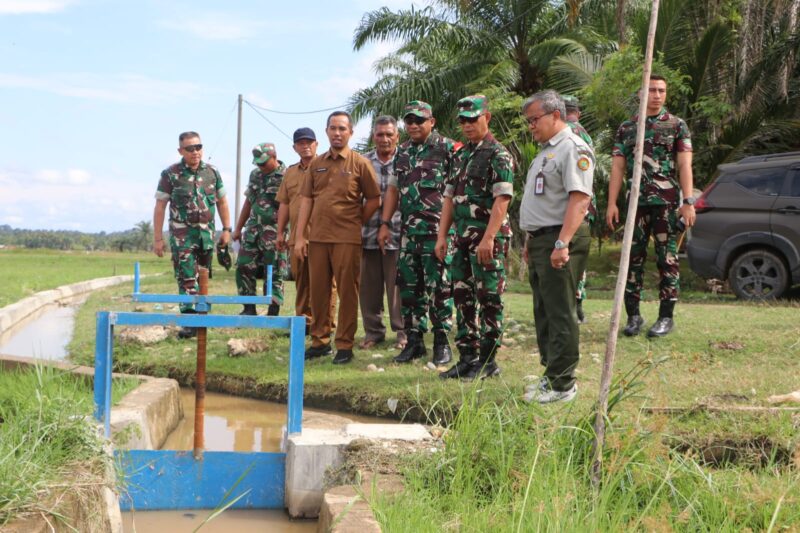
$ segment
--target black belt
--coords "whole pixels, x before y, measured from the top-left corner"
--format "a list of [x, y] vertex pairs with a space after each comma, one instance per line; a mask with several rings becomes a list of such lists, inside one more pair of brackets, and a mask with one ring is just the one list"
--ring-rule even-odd
[[532, 237], [538, 237], [548, 233], [556, 232], [561, 230], [563, 226], [561, 225], [556, 225], [552, 226], [543, 227], [533, 231], [528, 231], [528, 234]]

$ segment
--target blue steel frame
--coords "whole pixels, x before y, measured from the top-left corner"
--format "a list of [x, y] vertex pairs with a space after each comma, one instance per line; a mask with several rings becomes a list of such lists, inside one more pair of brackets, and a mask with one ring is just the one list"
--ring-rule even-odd
[[[123, 467], [127, 489], [121, 500], [121, 509], [155, 510], [162, 509], [214, 509], [236, 499], [230, 508], [280, 508], [284, 507], [285, 453], [254, 452], [250, 453], [205, 451], [201, 460], [196, 460], [191, 451], [145, 450], [115, 451], [116, 457]], [[105, 436], [110, 438], [110, 423], [113, 356], [113, 332], [116, 325], [144, 326], [151, 325], [169, 325], [190, 327], [263, 328], [281, 328], [290, 330], [290, 348], [287, 409], [287, 434], [301, 433], [302, 426], [305, 317], [139, 313], [102, 311], [97, 313], [94, 392], [95, 418], [103, 424]], [[270, 293], [265, 297], [218, 297], [206, 296], [142, 295], [139, 291], [137, 262], [134, 283], [136, 301], [183, 302], [205, 305], [212, 303], [250, 303], [249, 299], [257, 299], [256, 304], [271, 300]], [[271, 271], [266, 278], [271, 280]]]

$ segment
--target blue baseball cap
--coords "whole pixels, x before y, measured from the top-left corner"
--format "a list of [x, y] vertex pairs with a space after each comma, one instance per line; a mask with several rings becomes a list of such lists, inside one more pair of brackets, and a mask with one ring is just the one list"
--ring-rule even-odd
[[316, 141], [316, 137], [314, 131], [310, 128], [304, 127], [296, 130], [293, 135], [293, 142], [295, 143], [301, 140], [307, 139], [308, 140]]

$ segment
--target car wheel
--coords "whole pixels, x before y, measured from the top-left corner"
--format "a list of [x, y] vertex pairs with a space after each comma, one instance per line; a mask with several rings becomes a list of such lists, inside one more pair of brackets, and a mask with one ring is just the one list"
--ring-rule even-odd
[[782, 258], [770, 251], [762, 249], [757, 249], [746, 252], [738, 256], [731, 265], [729, 272], [729, 282], [732, 289], [738, 298], [746, 300], [771, 300], [779, 298], [785, 291], [788, 285], [788, 274]]

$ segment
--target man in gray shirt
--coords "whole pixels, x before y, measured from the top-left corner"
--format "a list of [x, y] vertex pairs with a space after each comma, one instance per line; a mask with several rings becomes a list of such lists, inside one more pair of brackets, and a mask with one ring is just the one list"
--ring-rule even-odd
[[524, 254], [529, 265], [529, 280], [533, 293], [534, 315], [541, 363], [545, 368], [544, 378], [526, 389], [525, 400], [546, 403], [572, 400], [577, 393], [575, 371], [579, 358], [579, 330], [576, 318], [575, 279], [571, 268], [576, 258], [589, 253], [590, 231], [584, 220], [591, 198], [595, 160], [593, 152], [586, 142], [572, 132], [565, 120], [566, 114], [563, 101], [555, 91], [543, 91], [527, 99], [522, 109], [534, 138], [541, 146], [540, 152], [530, 166], [520, 209], [520, 228], [527, 232]]

